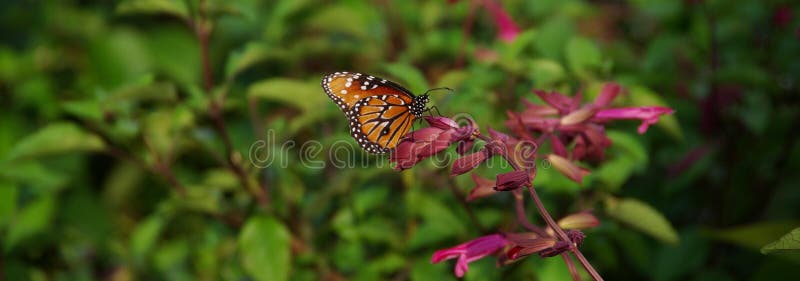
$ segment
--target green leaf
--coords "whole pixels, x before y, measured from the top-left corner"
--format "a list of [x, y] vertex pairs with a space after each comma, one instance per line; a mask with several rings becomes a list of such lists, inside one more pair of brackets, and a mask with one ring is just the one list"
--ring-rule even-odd
[[339, 33], [349, 35], [358, 39], [365, 39], [370, 35], [369, 30], [370, 25], [365, 17], [365, 11], [358, 9], [352, 5], [340, 4], [335, 4], [331, 5], [327, 5], [324, 9], [320, 9], [306, 21], [307, 28], [326, 34], [335, 34]]
[[409, 209], [414, 213], [422, 217], [422, 221], [421, 225], [413, 234], [409, 242], [409, 247], [413, 249], [422, 246], [441, 241], [449, 237], [453, 237], [466, 231], [465, 226], [452, 210], [444, 205], [443, 203], [434, 197], [423, 195], [418, 192], [408, 192], [406, 195], [406, 203]]
[[166, 219], [159, 214], [153, 214], [143, 221], [139, 223], [134, 231], [131, 235], [131, 246], [130, 248], [134, 259], [138, 264], [143, 264], [147, 255], [158, 241], [158, 238], [166, 224]]
[[658, 210], [643, 202], [636, 199], [626, 198], [620, 199], [609, 197], [605, 200], [606, 211], [609, 216], [655, 238], [663, 242], [671, 244], [677, 244], [679, 240], [677, 233], [671, 225]]
[[189, 12], [185, 1], [179, 0], [127, 0], [119, 3], [116, 8], [116, 12], [120, 14], [165, 14], [172, 15], [185, 20], [188, 20], [189, 16]]
[[539, 53], [541, 53], [544, 57], [555, 60], [560, 60], [565, 46], [570, 37], [572, 37], [575, 32], [575, 27], [571, 20], [561, 17], [554, 17], [542, 24], [536, 35], [536, 40], [534, 40], [534, 44]]
[[289, 232], [284, 225], [272, 217], [254, 216], [246, 222], [240, 234], [238, 243], [244, 268], [250, 276], [257, 280], [263, 281], [270, 280], [279, 281], [288, 280], [290, 267], [290, 247], [291, 237]]
[[95, 100], [79, 100], [77, 101], [72, 101], [66, 102], [62, 104], [62, 108], [67, 112], [80, 118], [97, 122], [101, 121], [103, 117], [103, 112], [99, 102]]
[[25, 239], [42, 232], [48, 229], [51, 220], [54, 213], [56, 201], [53, 195], [45, 195], [40, 197], [23, 207], [15, 217], [13, 218], [5, 239], [6, 251], [13, 249], [19, 243]]
[[389, 194], [389, 188], [370, 188], [368, 189], [362, 190], [356, 193], [353, 204], [353, 208], [356, 215], [361, 216], [366, 215], [368, 211], [381, 206], [386, 202]]
[[232, 52], [226, 64], [225, 71], [226, 76], [229, 80], [246, 69], [262, 61], [268, 57], [269, 53], [265, 45], [258, 43], [250, 43], [245, 46], [243, 50]]
[[273, 78], [258, 82], [249, 87], [247, 94], [250, 99], [256, 98], [279, 102], [289, 105], [308, 113], [318, 111], [325, 106], [328, 98], [323, 91], [318, 82], [307, 82], [298, 80], [282, 78]]
[[415, 93], [420, 94], [428, 89], [429, 89], [428, 82], [420, 71], [412, 66], [407, 64], [399, 63], [395, 63], [393, 64], [387, 64], [384, 68], [388, 73], [397, 79], [400, 84], [406, 86], [410, 90]]
[[791, 251], [795, 251], [800, 250], [800, 227], [794, 229], [777, 240], [768, 244], [761, 248], [761, 252], [764, 254], [768, 254], [776, 252]]
[[602, 56], [600, 51], [592, 41], [584, 37], [576, 36], [569, 40], [566, 46], [566, 59], [572, 71], [578, 76], [584, 79], [589, 79], [593, 77], [592, 70], [600, 68], [602, 65]]
[[548, 88], [559, 82], [562, 82], [565, 77], [565, 70], [559, 63], [553, 60], [545, 59], [539, 59], [531, 62], [529, 66], [529, 76], [534, 82], [536, 88]]
[[608, 153], [609, 159], [603, 163], [600, 167], [593, 171], [590, 176], [597, 179], [606, 185], [604, 187], [611, 191], [617, 191], [630, 177], [635, 171], [640, 170], [645, 166], [648, 160], [648, 156], [646, 150], [640, 141], [641, 138], [629, 133], [614, 131], [607, 131], [608, 136], [612, 141], [612, 146]]
[[60, 122], [51, 124], [28, 136], [19, 141], [9, 152], [7, 156], [7, 160], [16, 160], [39, 157], [57, 154], [72, 152], [98, 151], [103, 149], [105, 145], [101, 138], [86, 131], [74, 124], [65, 122]]
[[570, 276], [569, 270], [565, 264], [562, 258], [555, 257], [557, 258], [550, 258], [541, 260], [536, 268], [535, 272], [538, 280], [573, 280]]

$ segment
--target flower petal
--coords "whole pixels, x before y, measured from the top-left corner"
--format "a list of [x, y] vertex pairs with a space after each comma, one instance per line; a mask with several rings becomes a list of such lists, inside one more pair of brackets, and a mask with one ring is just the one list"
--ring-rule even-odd
[[508, 243], [502, 234], [492, 234], [477, 238], [473, 240], [463, 243], [451, 248], [436, 251], [432, 257], [432, 263], [437, 263], [447, 259], [458, 257], [454, 272], [456, 276], [461, 277], [468, 271], [468, 263], [486, 256], [495, 252], [500, 249], [504, 248]]
[[498, 30], [498, 34], [501, 40], [508, 42], [510, 42], [514, 40], [520, 32], [519, 27], [514, 23], [512, 19], [509, 15], [503, 8], [500, 4], [496, 3], [492, 0], [484, 1], [485, 6], [490, 13], [493, 17]]
[[548, 154], [547, 158], [557, 170], [572, 180], [578, 183], [582, 183], [582, 178], [589, 174], [589, 171], [576, 165], [571, 161], [563, 157], [559, 156], [555, 154]]
[[445, 130], [450, 129], [455, 129], [459, 128], [458, 123], [453, 120], [449, 118], [438, 116], [424, 116], [423, 118], [428, 122], [430, 126]]
[[584, 211], [566, 216], [558, 221], [559, 226], [564, 229], [583, 229], [595, 227], [600, 226], [600, 221], [592, 213], [588, 211]]
[[485, 150], [481, 150], [474, 153], [469, 154], [455, 160], [452, 165], [450, 176], [455, 176], [463, 174], [470, 171], [486, 160], [488, 159], [488, 152]]
[[608, 106], [618, 94], [622, 88], [618, 84], [614, 83], [606, 83], [603, 87], [600, 94], [596, 97], [593, 103], [597, 108], [600, 108]]

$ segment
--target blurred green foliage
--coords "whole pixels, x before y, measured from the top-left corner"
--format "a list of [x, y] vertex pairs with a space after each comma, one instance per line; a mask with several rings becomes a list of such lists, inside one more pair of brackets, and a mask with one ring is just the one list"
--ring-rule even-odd
[[[617, 106], [666, 105], [678, 110], [644, 135], [636, 135], [634, 122], [615, 125], [609, 136], [614, 142], [604, 163], [591, 163], [592, 174], [579, 186], [551, 169], [540, 169], [535, 182], [554, 217], [593, 208], [603, 224], [588, 232], [583, 252], [607, 280], [792, 280], [800, 278], [796, 240], [800, 216], [798, 128], [800, 124], [798, 81], [800, 74], [800, 8], [794, 1], [650, 0], [609, 1], [503, 0], [503, 5], [523, 31], [513, 42], [498, 41], [491, 17], [467, 1], [190, 0], [54, 1], [9, 0], [0, 2], [0, 172], [0, 273], [8, 280], [453, 280], [452, 263], [430, 264], [431, 252], [495, 231], [516, 231], [509, 193], [471, 202], [466, 210], [460, 202], [472, 186], [468, 175], [450, 179], [446, 170], [429, 161], [398, 174], [376, 157], [361, 159], [355, 167], [335, 168], [329, 150], [344, 143], [357, 147], [346, 132], [346, 121], [318, 86], [322, 75], [349, 69], [393, 79], [417, 93], [436, 86], [454, 87], [455, 93], [432, 96], [444, 116], [467, 113], [483, 127], [504, 130], [505, 111], [521, 109], [520, 98], [538, 102], [530, 92], [534, 88], [571, 93], [581, 88], [587, 101], [597, 94], [604, 81], [617, 81], [627, 89]], [[498, 269], [490, 258], [473, 263], [465, 280], [571, 280], [562, 260], [531, 257]], [[212, 88], [207, 88], [198, 30], [209, 30], [208, 59]], [[478, 171], [487, 178], [504, 169], [492, 161]], [[271, 142], [265, 154], [253, 155], [250, 148], [260, 140]], [[309, 140], [323, 144], [321, 153], [302, 148]], [[273, 160], [269, 166], [254, 165], [255, 156]], [[309, 166], [309, 160], [327, 163], [324, 168]], [[269, 203], [257, 198], [265, 186]], [[215, 122], [224, 118], [224, 135]], [[470, 33], [463, 30], [474, 16]], [[539, 218], [531, 207], [527, 216]]]

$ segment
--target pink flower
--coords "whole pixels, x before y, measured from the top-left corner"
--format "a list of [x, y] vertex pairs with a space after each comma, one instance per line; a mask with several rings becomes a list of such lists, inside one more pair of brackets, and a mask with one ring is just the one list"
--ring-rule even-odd
[[619, 108], [605, 109], [601, 110], [596, 113], [593, 118], [593, 121], [598, 122], [604, 122], [609, 120], [628, 119], [638, 119], [642, 120], [642, 124], [638, 128], [638, 132], [641, 134], [645, 133], [649, 126], [656, 123], [661, 115], [671, 114], [675, 111], [669, 107], [653, 106], [644, 106], [642, 107]]
[[484, 5], [493, 17], [498, 30], [498, 35], [502, 41], [510, 42], [514, 40], [520, 32], [519, 28], [513, 21], [509, 14], [505, 11], [501, 5], [491, 0], [485, 0]]
[[433, 253], [431, 263], [438, 263], [444, 260], [457, 258], [457, 262], [454, 270], [456, 277], [462, 277], [468, 270], [468, 263], [475, 261], [493, 253], [505, 247], [508, 242], [502, 234], [490, 234], [492, 235], [483, 236], [451, 248], [439, 250]]
[[426, 116], [425, 120], [429, 123], [430, 127], [424, 128], [408, 133], [392, 152], [390, 156], [390, 162], [396, 163], [394, 169], [399, 170], [408, 169], [420, 161], [440, 152], [455, 143], [467, 141], [471, 141], [473, 137], [473, 133], [476, 129], [471, 123], [463, 127], [459, 127], [457, 123], [451, 119], [443, 117], [436, 117]]

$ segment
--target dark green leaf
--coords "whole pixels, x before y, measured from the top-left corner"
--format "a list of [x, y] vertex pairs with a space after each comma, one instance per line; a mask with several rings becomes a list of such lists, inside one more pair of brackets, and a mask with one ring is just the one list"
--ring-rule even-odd
[[126, 0], [118, 3], [116, 11], [121, 14], [166, 14], [175, 16], [184, 20], [189, 20], [189, 12], [186, 6], [186, 1], [178, 0]]
[[44, 232], [49, 228], [57, 203], [54, 196], [50, 195], [45, 195], [37, 199], [22, 207], [17, 215], [13, 218], [4, 240], [5, 250], [9, 251], [14, 248], [17, 244], [34, 235]]

